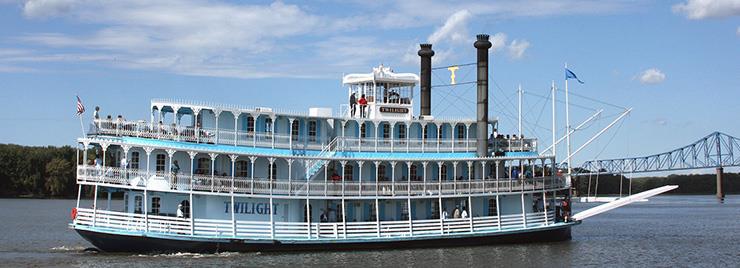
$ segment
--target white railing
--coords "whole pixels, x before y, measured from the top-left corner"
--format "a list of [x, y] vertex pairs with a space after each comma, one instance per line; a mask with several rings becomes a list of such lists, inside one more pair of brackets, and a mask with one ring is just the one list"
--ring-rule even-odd
[[331, 240], [381, 237], [385, 238], [456, 234], [467, 233], [486, 233], [519, 229], [543, 227], [556, 224], [554, 211], [519, 214], [486, 216], [470, 218], [444, 219], [434, 219], [391, 221], [347, 222], [280, 222], [258, 221], [207, 219], [194, 218], [194, 219], [136, 213], [129, 213], [83, 208], [78, 208], [76, 218], [72, 221], [75, 226], [143, 233], [155, 233], [186, 236], [213, 237], [222, 238], [277, 239], [326, 239]]
[[134, 169], [80, 165], [77, 169], [77, 182], [82, 183], [127, 188], [140, 189], [146, 186], [153, 190], [170, 190], [187, 191], [191, 190], [203, 192], [255, 194], [329, 196], [422, 196], [468, 194], [481, 194], [486, 193], [536, 191], [559, 189], [564, 188], [564, 179], [560, 177], [539, 177], [520, 179], [498, 179], [445, 181], [373, 181], [330, 181], [282, 180], [270, 180], [263, 178], [249, 178], [224, 176], [173, 174], [168, 172], [162, 173], [150, 172]]

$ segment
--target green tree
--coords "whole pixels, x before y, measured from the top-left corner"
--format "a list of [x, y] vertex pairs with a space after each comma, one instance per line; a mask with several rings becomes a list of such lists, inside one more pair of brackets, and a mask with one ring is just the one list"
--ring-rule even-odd
[[73, 168], [70, 162], [67, 160], [59, 158], [54, 158], [50, 161], [46, 165], [45, 171], [47, 175], [45, 182], [45, 190], [52, 196], [57, 196], [64, 195], [67, 191], [69, 183], [71, 178], [74, 178]]

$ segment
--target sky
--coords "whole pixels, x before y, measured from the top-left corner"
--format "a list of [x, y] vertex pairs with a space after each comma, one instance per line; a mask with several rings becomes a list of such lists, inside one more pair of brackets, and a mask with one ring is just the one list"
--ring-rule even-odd
[[[346, 73], [367, 73], [380, 63], [399, 72], [419, 73], [418, 44], [430, 42], [435, 50], [434, 67], [475, 62], [474, 40], [477, 33], [490, 33], [493, 44], [491, 51], [490, 114], [499, 119], [501, 133], [517, 133], [517, 85], [523, 87], [523, 135], [539, 138], [541, 150], [551, 143], [550, 84], [555, 82], [558, 102], [564, 101], [564, 68], [565, 63], [585, 84], [569, 81], [571, 125], [577, 125], [599, 109], [605, 109], [599, 119], [572, 134], [574, 151], [628, 107], [633, 112], [574, 157], [574, 164], [587, 160], [655, 154], [687, 145], [716, 130], [740, 137], [740, 0], [627, 0], [415, 1], [206, 1], [190, 0], [174, 1], [38, 0], [24, 1], [0, 0], [0, 97], [5, 111], [0, 116], [0, 142], [27, 145], [73, 145], [82, 132], [75, 111], [75, 95], [79, 95], [88, 109], [84, 119], [89, 120], [93, 106], [101, 106], [101, 115], [122, 115], [129, 119], [148, 119], [150, 98], [171, 98], [303, 110], [316, 106], [336, 109], [348, 99], [340, 78]], [[475, 86], [433, 87], [432, 115], [474, 118]], [[565, 134], [565, 104], [557, 104], [557, 137]], [[443, 69], [433, 73], [433, 85], [446, 85], [449, 74]], [[460, 68], [457, 81], [474, 81], [474, 72]], [[558, 146], [558, 159], [564, 159], [565, 146]]]

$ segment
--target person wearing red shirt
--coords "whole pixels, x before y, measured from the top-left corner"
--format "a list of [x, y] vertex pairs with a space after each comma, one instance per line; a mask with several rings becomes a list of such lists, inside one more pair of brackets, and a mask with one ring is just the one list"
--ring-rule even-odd
[[358, 101], [359, 106], [360, 104], [360, 114], [362, 118], [365, 118], [367, 116], [366, 111], [367, 103], [368, 103], [366, 98], [364, 94], [363, 93]]

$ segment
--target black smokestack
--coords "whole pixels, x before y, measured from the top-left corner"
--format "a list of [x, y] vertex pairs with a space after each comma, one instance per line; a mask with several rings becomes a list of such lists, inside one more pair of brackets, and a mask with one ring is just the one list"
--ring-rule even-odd
[[427, 116], [431, 115], [431, 58], [434, 54], [434, 51], [432, 49], [432, 44], [420, 44], [420, 50], [417, 52], [421, 59], [420, 62], [420, 98], [421, 102], [420, 107], [421, 116]]
[[485, 34], [479, 34], [475, 43], [474, 46], [477, 50], [477, 147], [476, 153], [480, 157], [486, 157], [488, 154], [488, 144], [487, 140], [488, 136], [488, 68], [489, 64], [488, 57], [488, 50], [493, 46], [489, 40], [489, 35]]

